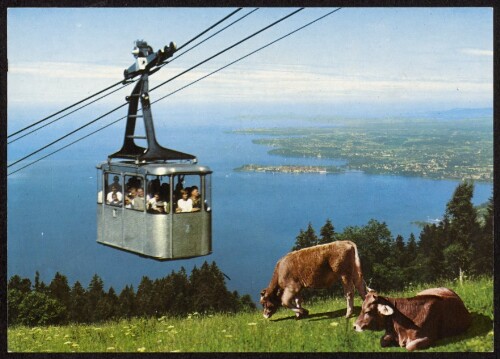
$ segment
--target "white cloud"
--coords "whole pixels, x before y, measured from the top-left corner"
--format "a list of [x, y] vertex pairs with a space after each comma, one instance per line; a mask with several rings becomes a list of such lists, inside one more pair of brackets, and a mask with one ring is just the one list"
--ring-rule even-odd
[[460, 50], [461, 53], [469, 55], [478, 56], [484, 56], [493, 57], [493, 50], [476, 49], [472, 48], [464, 48]]
[[[372, 72], [350, 72], [345, 76], [340, 70], [332, 68], [316, 68], [305, 66], [283, 66], [279, 68], [265, 66], [253, 70], [243, 67], [232, 67], [207, 78], [174, 95], [179, 101], [190, 102], [264, 101], [269, 102], [291, 101], [308, 102], [338, 102], [356, 100], [380, 102], [435, 99], [440, 98], [456, 98], [463, 95], [491, 100], [493, 91], [492, 80], [455, 76], [449, 74], [426, 76], [418, 73], [401, 75]], [[105, 87], [121, 79], [124, 67], [87, 64], [46, 62], [34, 64], [16, 64], [9, 69], [9, 102], [54, 102], [71, 103]], [[201, 67], [191, 71], [160, 88], [152, 94], [153, 101], [215, 70], [215, 66], [210, 69]], [[186, 69], [179, 67], [169, 66], [163, 70], [152, 76], [150, 82], [150, 89], [178, 74]], [[60, 94], [57, 98], [52, 94]], [[123, 90], [129, 92], [132, 88]]]
[[119, 79], [122, 75], [124, 69], [116, 66], [97, 65], [85, 63], [46, 62], [40, 62], [38, 63], [19, 63], [9, 66], [9, 73], [15, 75], [32, 75], [50, 78], [68, 79], [79, 78], [89, 78], [91, 79], [100, 78]]

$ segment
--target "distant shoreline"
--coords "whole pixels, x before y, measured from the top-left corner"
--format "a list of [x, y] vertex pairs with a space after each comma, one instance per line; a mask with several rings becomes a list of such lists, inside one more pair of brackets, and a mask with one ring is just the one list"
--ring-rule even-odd
[[251, 164], [247, 164], [240, 167], [234, 169], [234, 171], [241, 172], [261, 172], [284, 173], [300, 174], [307, 173], [327, 174], [338, 173], [343, 173], [346, 171], [338, 167], [332, 166], [322, 166], [288, 165], [265, 165]]

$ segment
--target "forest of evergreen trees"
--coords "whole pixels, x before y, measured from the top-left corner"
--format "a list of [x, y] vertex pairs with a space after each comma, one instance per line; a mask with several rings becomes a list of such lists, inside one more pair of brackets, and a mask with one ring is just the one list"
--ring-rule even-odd
[[[336, 233], [332, 222], [328, 219], [320, 231], [319, 238], [310, 222], [305, 231], [301, 229], [292, 250], [298, 249], [339, 240], [350, 240], [356, 243], [361, 261], [365, 280], [370, 287], [379, 291], [400, 290], [411, 284], [422, 283], [438, 283], [439, 281], [484, 275], [493, 276], [493, 197], [488, 203], [485, 213], [480, 215], [472, 203], [474, 187], [473, 182], [462, 182], [456, 188], [451, 200], [447, 203], [443, 219], [437, 224], [427, 224], [422, 228], [418, 241], [412, 233], [407, 241], [400, 235], [394, 239], [387, 225], [371, 219], [366, 226], [347, 226], [342, 233]], [[318, 295], [337, 293], [335, 288], [333, 291], [323, 291]], [[316, 292], [308, 292], [306, 296], [314, 296]]]
[[67, 278], [58, 272], [48, 286], [40, 281], [38, 271], [33, 284], [29, 279], [15, 275], [8, 281], [8, 325], [20, 324], [29, 326], [40, 325], [49, 325], [73, 323], [93, 323], [124, 318], [138, 317], [185, 316], [192, 313], [236, 312], [255, 309], [255, 305], [249, 295], [240, 296], [237, 291], [231, 292], [227, 290], [223, 274], [213, 261], [211, 265], [206, 262], [199, 268], [194, 267], [189, 277], [183, 267], [179, 272], [172, 271], [170, 275], [153, 281], [144, 275], [136, 291], [132, 286], [125, 286], [119, 295], [112, 287], [105, 291], [103, 280], [95, 273], [86, 289], [78, 281], [70, 288]]
[[[437, 284], [442, 280], [493, 274], [493, 199], [491, 198], [483, 214], [479, 213], [472, 203], [474, 187], [473, 182], [462, 182], [457, 187], [451, 199], [447, 204], [443, 218], [438, 224], [425, 224], [417, 240], [412, 233], [406, 242], [400, 234], [394, 239], [386, 224], [372, 219], [364, 226], [347, 226], [342, 233], [337, 233], [331, 221], [327, 219], [318, 236], [310, 223], [305, 231], [301, 229], [292, 250], [339, 240], [351, 240], [357, 244], [365, 280], [370, 287], [379, 291], [400, 290], [412, 284], [421, 283]], [[126, 286], [119, 295], [111, 288], [106, 292], [101, 278], [96, 273], [86, 289], [78, 281], [70, 288], [66, 277], [58, 272], [48, 286], [41, 282], [37, 271], [33, 285], [29, 279], [14, 275], [8, 282], [8, 324], [39, 325], [74, 323], [91, 323], [115, 319], [145, 316], [184, 316], [190, 313], [236, 312], [256, 309], [250, 296], [228, 291], [223, 274], [214, 262], [210, 265], [206, 262], [199, 268], [194, 268], [189, 276], [184, 268], [163, 278], [154, 280], [143, 277], [136, 292], [132, 286]], [[315, 291], [306, 291], [303, 297], [342, 295], [340, 284], [331, 290]]]

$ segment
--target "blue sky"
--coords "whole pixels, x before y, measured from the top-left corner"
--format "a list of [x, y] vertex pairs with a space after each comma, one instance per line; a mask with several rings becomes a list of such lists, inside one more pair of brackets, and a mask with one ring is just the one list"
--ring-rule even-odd
[[[380, 112], [447, 109], [454, 108], [491, 107], [493, 103], [493, 10], [489, 8], [344, 8], [334, 14], [168, 99], [175, 105], [197, 104], [242, 105], [246, 106], [275, 105], [278, 109], [298, 104], [314, 107], [324, 107], [342, 114], [355, 108], [364, 111], [376, 110]], [[8, 77], [8, 113], [20, 108], [43, 106], [55, 111], [121, 79], [124, 69], [135, 61], [130, 53], [135, 39], [145, 39], [155, 50], [174, 40], [179, 46], [230, 12], [233, 8], [11, 8], [7, 14], [9, 72]], [[262, 8], [236, 25], [166, 67], [150, 79], [152, 87], [294, 10], [290, 8]], [[306, 9], [275, 27], [161, 88], [152, 97], [162, 96], [330, 11], [327, 7]], [[129, 89], [105, 100], [104, 105], [118, 106]], [[235, 19], [254, 8], [245, 8], [228, 21]]]

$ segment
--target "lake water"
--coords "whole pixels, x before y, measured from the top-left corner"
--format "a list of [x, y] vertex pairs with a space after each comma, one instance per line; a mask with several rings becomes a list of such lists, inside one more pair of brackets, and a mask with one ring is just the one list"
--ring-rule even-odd
[[[154, 279], [184, 267], [190, 273], [194, 265], [199, 266], [205, 261], [215, 261], [219, 267], [231, 280], [227, 281], [228, 288], [243, 294], [250, 294], [255, 301], [261, 289], [268, 285], [276, 261], [290, 250], [300, 229], [305, 229], [310, 221], [317, 232], [329, 217], [338, 232], [351, 225], [364, 226], [371, 218], [387, 223], [394, 237], [400, 233], [406, 240], [412, 232], [418, 238], [421, 229], [410, 222], [439, 218], [459, 182], [386, 175], [368, 175], [361, 172], [322, 175], [316, 174], [281, 174], [234, 172], [233, 169], [247, 163], [332, 165], [340, 162], [323, 159], [285, 158], [267, 155], [267, 147], [252, 144], [253, 135], [232, 134], [226, 131], [241, 128], [282, 126], [284, 121], [219, 121], [214, 117], [207, 126], [200, 123], [192, 128], [180, 126], [157, 127], [157, 137], [163, 146], [197, 155], [200, 164], [210, 166], [214, 172], [212, 177], [213, 217], [213, 254], [201, 258], [169, 262], [158, 262], [96, 244], [96, 164], [121, 147], [123, 125], [75, 145], [8, 178], [8, 277], [16, 274], [33, 279], [36, 270], [40, 272], [42, 280], [48, 284], [57, 270], [67, 276], [71, 286], [77, 280], [86, 287], [95, 272], [103, 279], [106, 287], [113, 286], [118, 293], [126, 284], [133, 284], [135, 289], [144, 275]], [[486, 202], [492, 195], [492, 184], [476, 183], [474, 204]], [[25, 149], [9, 147], [9, 159], [13, 160], [29, 150], [47, 142], [46, 138], [38, 137], [26, 145]], [[311, 122], [287, 121], [286, 126], [304, 125], [311, 126]]]

